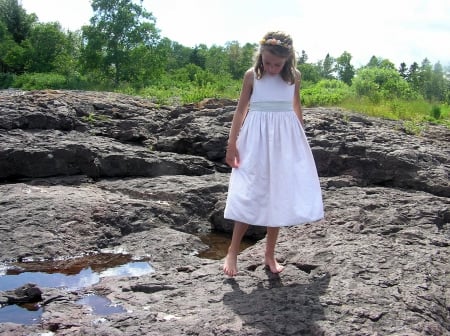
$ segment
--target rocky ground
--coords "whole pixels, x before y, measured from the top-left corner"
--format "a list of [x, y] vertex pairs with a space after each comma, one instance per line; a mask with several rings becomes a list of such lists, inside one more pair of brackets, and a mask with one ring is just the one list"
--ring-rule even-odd
[[[58, 260], [107, 251], [127, 253], [137, 258], [147, 258], [155, 271], [147, 275], [104, 277], [99, 283], [74, 291], [57, 288], [41, 288], [44, 305], [41, 322], [31, 325], [0, 322], [0, 335], [448, 335], [450, 331], [450, 182], [450, 132], [447, 128], [429, 125], [420, 135], [409, 135], [401, 122], [374, 119], [336, 109], [305, 108], [306, 131], [320, 175], [325, 205], [325, 218], [320, 222], [282, 229], [276, 255], [287, 268], [278, 277], [263, 269], [264, 231], [249, 231], [256, 243], [243, 251], [239, 258], [240, 274], [232, 280], [221, 273], [222, 260], [200, 258], [199, 253], [209, 248], [199, 237], [210, 230], [229, 232], [232, 224], [222, 219], [230, 169], [222, 161], [235, 102], [209, 100], [200, 104], [177, 107], [159, 106], [145, 99], [117, 94], [74, 91], [32, 91], [0, 90], [0, 252], [3, 269], [24, 260]], [[125, 312], [100, 317], [75, 301], [88, 292], [103, 295], [125, 308]]]

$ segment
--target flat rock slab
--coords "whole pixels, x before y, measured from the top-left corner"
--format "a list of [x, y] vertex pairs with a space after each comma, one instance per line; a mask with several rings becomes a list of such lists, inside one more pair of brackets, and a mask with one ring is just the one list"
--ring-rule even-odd
[[[239, 275], [231, 279], [222, 274], [222, 260], [202, 259], [198, 254], [209, 248], [199, 237], [213, 229], [230, 232], [233, 224], [222, 218], [230, 171], [222, 161], [235, 101], [221, 101], [176, 107], [162, 107], [140, 98], [108, 93], [65, 91], [28, 91], [0, 90], [0, 207], [1, 261], [6, 266], [17, 261], [73, 258], [91, 253], [118, 252], [149, 260], [155, 271], [147, 275], [103, 277], [97, 284], [71, 291], [60, 288], [42, 288], [42, 320], [34, 326], [0, 322], [0, 335], [239, 335], [447, 335], [450, 331], [450, 187], [449, 183], [450, 131], [444, 127], [429, 125], [421, 135], [409, 135], [401, 122], [374, 119], [334, 109], [305, 109], [306, 129], [320, 175], [325, 207], [325, 218], [317, 223], [281, 229], [276, 253], [285, 270], [276, 276], [263, 267], [264, 231], [256, 230], [249, 233], [259, 241], [239, 254]], [[103, 316], [95, 315], [89, 307], [76, 302], [91, 293], [103, 296], [124, 308], [124, 312]]]

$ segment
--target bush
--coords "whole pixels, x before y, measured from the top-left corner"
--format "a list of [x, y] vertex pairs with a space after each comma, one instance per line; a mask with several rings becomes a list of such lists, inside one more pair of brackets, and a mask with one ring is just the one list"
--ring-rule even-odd
[[27, 73], [16, 77], [12, 84], [13, 88], [18, 88], [26, 90], [31, 90], [54, 89], [63, 89], [68, 87], [67, 80], [65, 76], [59, 74], [49, 73]]
[[302, 104], [309, 107], [316, 106], [336, 106], [347, 98], [352, 95], [351, 89], [348, 85], [341, 81], [335, 80], [323, 80], [318, 83], [314, 85], [309, 85], [305, 88], [301, 90], [301, 94]]
[[11, 87], [14, 81], [15, 77], [15, 75], [11, 73], [0, 73], [0, 89], [6, 89]]
[[419, 94], [413, 90], [410, 86], [400, 75], [397, 70], [388, 68], [382, 68], [366, 67], [358, 70], [356, 76], [353, 80], [352, 86], [359, 97], [367, 97], [374, 103], [379, 103], [385, 100], [401, 99], [408, 100], [415, 100], [420, 98]]
[[29, 73], [21, 75], [15, 77], [11, 84], [11, 87], [27, 90], [59, 89], [75, 89], [82, 90], [89, 89], [91, 85], [89, 85], [86, 78], [75, 73], [75, 74], [69, 76], [65, 76], [60, 74], [54, 73]]
[[439, 120], [441, 117], [441, 110], [440, 106], [434, 105], [431, 110], [431, 115], [434, 119]]

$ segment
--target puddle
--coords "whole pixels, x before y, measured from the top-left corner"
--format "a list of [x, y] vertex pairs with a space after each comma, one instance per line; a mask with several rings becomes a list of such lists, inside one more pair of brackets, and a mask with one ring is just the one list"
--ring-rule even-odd
[[93, 295], [88, 295], [81, 299], [76, 302], [77, 304], [86, 305], [91, 308], [93, 314], [97, 315], [101, 315], [103, 316], [118, 313], [122, 313], [127, 311], [121, 306], [119, 305], [112, 304], [110, 300], [104, 297], [92, 294]]
[[0, 323], [4, 323], [8, 322], [27, 325], [36, 324], [40, 322], [42, 311], [38, 305], [34, 304], [36, 309], [24, 305], [18, 306], [20, 305], [8, 305], [0, 308]]
[[[34, 283], [40, 288], [61, 288], [68, 291], [82, 289], [97, 284], [102, 277], [119, 276], [140, 276], [155, 272], [147, 260], [133, 260], [132, 256], [124, 254], [105, 253], [66, 260], [46, 261], [27, 261], [5, 265], [0, 265], [0, 291], [13, 290], [27, 283]], [[0, 323], [9, 322], [28, 325], [40, 323], [42, 309], [38, 303], [22, 305], [9, 305], [0, 307]], [[202, 258], [218, 260], [225, 257], [231, 240], [231, 234], [215, 232], [210, 232], [199, 236], [202, 241], [211, 248], [202, 252], [197, 255]], [[113, 304], [105, 297], [92, 294], [79, 299], [76, 303], [88, 306], [94, 315], [107, 315], [125, 312], [125, 308]], [[240, 252], [253, 245], [255, 241], [247, 239], [242, 240]]]
[[[199, 236], [203, 243], [209, 246], [209, 249], [198, 254], [200, 258], [219, 260], [225, 257], [227, 253], [229, 245], [231, 241], [231, 237], [229, 233], [212, 232], [208, 232], [210, 233], [203, 234]], [[254, 245], [256, 241], [245, 238], [241, 241], [240, 252], [241, 252], [247, 248]]]
[[[154, 270], [148, 261], [134, 261], [130, 255], [116, 254], [97, 254], [69, 260], [38, 262], [31, 261], [0, 266], [0, 291], [13, 290], [27, 283], [34, 283], [40, 288], [61, 288], [69, 291], [82, 289], [97, 284], [101, 278], [115, 276], [140, 276], [154, 272]], [[24, 324], [31, 324], [38, 323], [42, 314], [42, 308], [37, 303], [24, 305], [8, 305], [0, 308], [0, 322], [10, 322]], [[120, 312], [124, 312], [123, 308], [112, 304], [107, 298], [95, 295], [89, 295], [76, 302], [89, 306], [96, 315], [105, 315]]]

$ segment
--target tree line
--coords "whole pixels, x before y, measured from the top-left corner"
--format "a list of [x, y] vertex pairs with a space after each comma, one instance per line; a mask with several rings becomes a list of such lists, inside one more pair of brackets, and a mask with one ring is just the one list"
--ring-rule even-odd
[[[194, 85], [205, 88], [211, 87], [215, 90], [225, 90], [241, 79], [244, 73], [252, 64], [257, 44], [248, 43], [243, 45], [236, 41], [231, 41], [222, 46], [214, 45], [210, 47], [201, 44], [191, 48], [161, 36], [154, 16], [143, 7], [142, 1], [124, 0], [92, 0], [93, 15], [89, 25], [84, 26], [78, 31], [64, 31], [58, 22], [41, 23], [35, 14], [26, 12], [17, 0], [0, 0], [0, 88], [18, 87], [27, 89], [40, 87], [78, 89], [111, 89], [125, 87], [135, 90], [152, 87], [167, 88], [173, 86]], [[374, 102], [396, 98], [408, 100], [422, 98], [430, 102], [450, 104], [450, 70], [439, 63], [432, 64], [428, 59], [408, 65], [402, 62], [398, 69], [387, 59], [373, 56], [366, 65], [357, 69], [351, 64], [352, 56], [348, 51], [337, 57], [327, 54], [324, 59], [314, 63], [309, 62], [306, 51], [302, 51], [298, 56], [298, 67], [302, 74], [304, 88], [334, 88], [351, 87], [353, 92]]]

